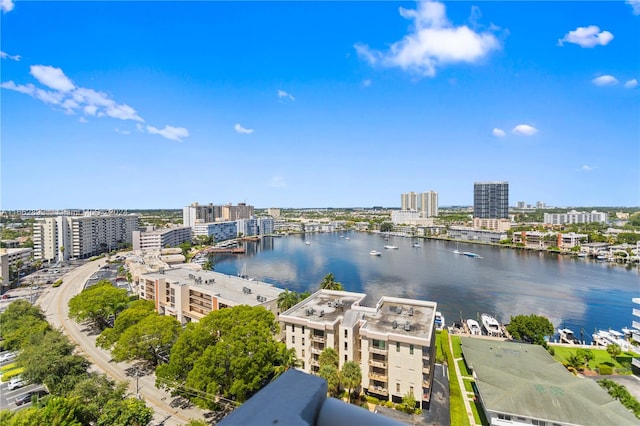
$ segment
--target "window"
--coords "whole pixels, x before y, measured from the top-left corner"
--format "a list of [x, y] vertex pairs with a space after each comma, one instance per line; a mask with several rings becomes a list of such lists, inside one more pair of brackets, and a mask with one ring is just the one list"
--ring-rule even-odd
[[347, 338], [348, 338], [348, 331], [346, 328], [344, 331], [344, 337]]
[[302, 349], [301, 354], [302, 357], [306, 356], [305, 355], [305, 351], [306, 350]]
[[410, 393], [412, 395], [414, 394], [414, 390], [413, 386], [410, 386], [409, 394]]
[[413, 355], [414, 353], [414, 347], [411, 343], [409, 350], [410, 348], [410, 355]]
[[399, 393], [400, 393], [400, 383], [396, 383], [396, 392]]
[[345, 353], [344, 357], [344, 361], [347, 362], [348, 361], [348, 357]]
[[305, 326], [302, 326], [302, 332], [304, 335], [305, 331]]
[[305, 339], [306, 338], [302, 337], [302, 342], [301, 342], [304, 347], [305, 344]]
[[400, 342], [396, 342], [396, 352], [400, 352]]
[[511, 421], [512, 419], [510, 415], [500, 414], [499, 412], [498, 417], [498, 419], [502, 420]]
[[344, 349], [347, 350], [348, 348], [348, 343], [346, 342], [344, 342]]
[[295, 344], [295, 337], [293, 334], [291, 337], [292, 344]]
[[295, 324], [293, 324], [291, 325], [292, 333], [295, 332]]

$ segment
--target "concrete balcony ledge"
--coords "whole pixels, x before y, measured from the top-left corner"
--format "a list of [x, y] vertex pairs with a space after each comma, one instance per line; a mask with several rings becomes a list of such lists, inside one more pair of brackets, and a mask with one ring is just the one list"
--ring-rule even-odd
[[291, 369], [286, 372], [279, 378], [268, 385], [221, 421], [217, 424], [224, 426], [278, 425], [295, 426], [344, 426], [362, 425], [379, 426], [400, 426], [404, 424], [392, 419], [369, 411], [333, 398], [327, 398], [327, 382], [322, 378]]

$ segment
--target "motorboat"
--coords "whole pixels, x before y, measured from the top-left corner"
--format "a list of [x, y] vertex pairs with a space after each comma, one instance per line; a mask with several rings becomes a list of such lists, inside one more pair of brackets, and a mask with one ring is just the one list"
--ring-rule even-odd
[[345, 237], [345, 240], [350, 240], [350, 237]]
[[435, 325], [437, 330], [441, 330], [443, 329], [445, 324], [445, 320], [444, 317], [440, 311], [436, 311], [435, 314], [435, 321], [434, 319]]
[[384, 248], [387, 249], [398, 249], [398, 246], [390, 245], [385, 245]]
[[500, 323], [492, 316], [488, 314], [484, 313], [481, 316], [482, 325], [486, 332], [490, 336], [501, 336], [502, 334], [500, 327]]
[[471, 319], [467, 319], [466, 321], [470, 334], [475, 335], [480, 335], [482, 334], [482, 330], [479, 324], [476, 320]]
[[580, 344], [580, 341], [574, 336], [573, 331], [567, 328], [562, 328], [564, 329], [558, 329], [558, 332], [560, 336], [560, 342], [562, 343], [573, 344]]
[[413, 247], [416, 248], [420, 248], [421, 246], [418, 242], [414, 242], [416, 243], [413, 243]]
[[305, 242], [306, 245], [311, 245], [311, 243], [309, 242]]
[[369, 252], [370, 255], [375, 256], [381, 256], [381, 252], [374, 250], [373, 250]]
[[463, 252], [464, 255], [473, 258], [481, 258], [481, 256], [475, 253], [471, 252]]

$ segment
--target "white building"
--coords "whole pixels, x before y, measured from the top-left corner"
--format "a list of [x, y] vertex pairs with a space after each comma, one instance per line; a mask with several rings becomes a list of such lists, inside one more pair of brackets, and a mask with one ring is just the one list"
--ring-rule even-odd
[[5, 249], [3, 247], [0, 251], [0, 286], [6, 286], [10, 285], [10, 272], [12, 267], [17, 268], [20, 261], [24, 267], [29, 263], [33, 253], [33, 249], [29, 248], [13, 248]]
[[437, 305], [433, 302], [389, 297], [382, 297], [374, 307], [360, 306], [367, 294], [340, 291], [320, 290], [279, 316], [284, 331], [287, 347], [295, 349], [297, 357], [302, 361], [301, 369], [306, 372], [317, 374], [319, 370], [319, 356], [325, 348], [332, 347], [339, 355], [339, 367], [349, 360], [359, 364], [362, 372], [362, 386], [365, 392], [380, 399], [400, 402], [407, 393], [411, 393], [422, 406], [427, 405], [430, 399], [435, 359], [435, 317]]
[[215, 222], [217, 218], [222, 217], [222, 210], [221, 206], [215, 206], [211, 203], [207, 205], [201, 205], [197, 203], [192, 203], [192, 204], [183, 208], [183, 226], [193, 227], [197, 223], [206, 223]]
[[102, 214], [95, 212], [90, 212], [83, 216], [63, 216], [38, 218], [34, 224], [33, 240], [34, 244], [34, 258], [43, 260], [55, 262], [72, 258], [86, 258], [119, 248], [124, 244], [132, 244], [133, 231], [139, 230], [139, 220], [137, 215], [120, 215]]
[[607, 213], [593, 211], [589, 213], [587, 212], [579, 212], [575, 210], [572, 210], [566, 213], [544, 213], [544, 224], [560, 225], [562, 224], [585, 223], [597, 222], [604, 223], [607, 221]]
[[148, 231], [134, 231], [132, 237], [133, 250], [154, 251], [160, 250], [167, 247], [175, 247], [186, 241], [190, 242], [192, 239], [192, 228], [184, 226], [182, 227], [165, 228]]
[[200, 235], [209, 237], [213, 236], [215, 242], [218, 242], [236, 238], [238, 234], [236, 221], [229, 221], [225, 222], [203, 223], [197, 223], [192, 227], [193, 235], [196, 236]]
[[410, 192], [401, 194], [401, 210], [406, 211], [416, 211], [420, 213], [420, 217], [425, 218], [438, 216], [438, 193], [434, 191], [427, 191], [429, 192], [419, 193]]
[[451, 226], [448, 231], [448, 236], [453, 239], [459, 240], [476, 241], [490, 243], [497, 243], [508, 238], [508, 234], [506, 232], [472, 228], [473, 227]]
[[431, 217], [423, 217], [421, 213], [417, 211], [405, 210], [395, 210], [391, 212], [391, 220], [394, 225], [402, 225], [431, 226], [434, 224], [434, 219]]
[[210, 271], [198, 270], [186, 268], [167, 269], [140, 275], [134, 289], [141, 298], [155, 302], [156, 311], [160, 314], [172, 316], [183, 324], [194, 321], [198, 321], [212, 311], [238, 305], [263, 306], [277, 316], [277, 298], [283, 290], [268, 284]]

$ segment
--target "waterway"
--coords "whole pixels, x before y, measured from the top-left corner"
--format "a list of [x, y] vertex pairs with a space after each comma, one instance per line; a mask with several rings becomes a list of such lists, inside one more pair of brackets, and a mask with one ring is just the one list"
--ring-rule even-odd
[[[598, 261], [541, 252], [522, 251], [498, 247], [436, 240], [415, 239], [391, 236], [387, 241], [379, 234], [348, 232], [293, 235], [277, 238], [266, 238], [258, 242], [244, 243], [247, 250], [245, 255], [219, 255], [214, 258], [215, 271], [238, 276], [243, 270], [252, 278], [294, 291], [315, 291], [326, 273], [333, 273], [336, 281], [342, 283], [345, 290], [366, 293], [366, 304], [373, 305], [383, 295], [436, 301], [448, 325], [461, 319], [478, 319], [481, 312], [490, 313], [503, 323], [508, 323], [511, 316], [519, 314], [537, 314], [549, 318], [556, 328], [571, 328], [579, 339], [581, 330], [585, 341], [589, 342], [595, 330], [629, 328], [632, 321], [633, 297], [640, 297], [640, 270], [636, 267], [627, 267]], [[455, 249], [477, 253], [482, 258], [473, 258], [452, 253]], [[383, 253], [379, 257], [369, 255], [371, 249]], [[399, 249], [385, 249], [384, 245], [395, 245]], [[421, 247], [412, 247], [417, 241]]]

